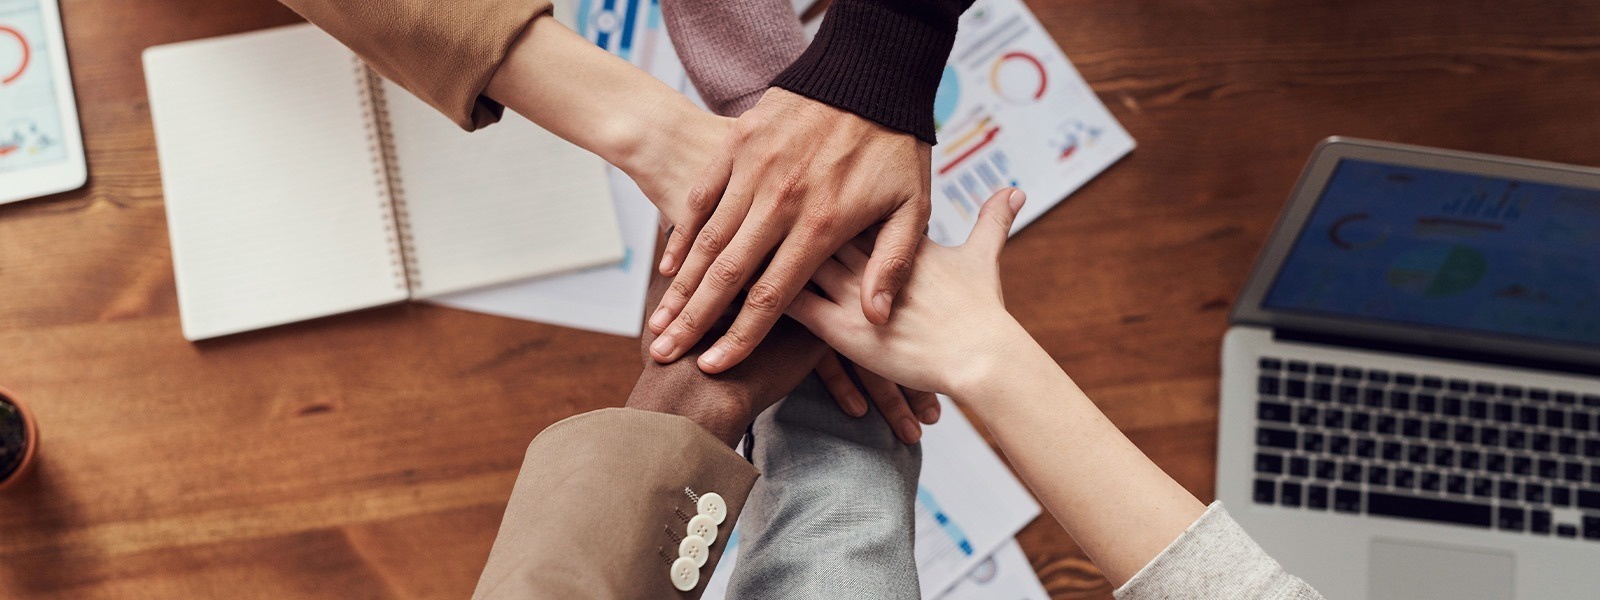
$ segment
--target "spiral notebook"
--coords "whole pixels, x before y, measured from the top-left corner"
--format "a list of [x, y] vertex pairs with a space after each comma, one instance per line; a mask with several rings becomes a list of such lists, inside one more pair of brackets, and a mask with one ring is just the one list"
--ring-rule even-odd
[[149, 48], [143, 55], [165, 195], [183, 333], [193, 341], [417, 298], [423, 298], [620, 261], [623, 249], [603, 161], [509, 112], [501, 123], [470, 134], [403, 89], [373, 73], [344, 46], [312, 25], [300, 25]]

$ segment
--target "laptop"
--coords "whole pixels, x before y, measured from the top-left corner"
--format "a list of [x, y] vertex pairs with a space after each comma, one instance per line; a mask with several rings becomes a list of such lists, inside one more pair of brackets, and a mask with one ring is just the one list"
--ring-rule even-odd
[[1223, 345], [1217, 494], [1240, 524], [1291, 573], [1302, 577], [1330, 598], [1486, 600], [1600, 598], [1600, 170], [1587, 168], [1344, 138], [1329, 138], [1315, 149], [1233, 312]]

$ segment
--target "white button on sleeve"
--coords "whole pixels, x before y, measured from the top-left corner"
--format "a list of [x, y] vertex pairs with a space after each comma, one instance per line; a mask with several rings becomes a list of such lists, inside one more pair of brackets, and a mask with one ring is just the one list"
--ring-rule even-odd
[[670, 578], [675, 588], [680, 591], [689, 591], [695, 588], [699, 579], [699, 567], [695, 564], [693, 559], [685, 557], [679, 557], [672, 565], [670, 569]]
[[712, 518], [704, 515], [696, 515], [689, 520], [687, 530], [688, 535], [702, 537], [709, 545], [716, 541], [718, 532], [717, 525]]
[[686, 537], [681, 541], [679, 549], [680, 557], [693, 559], [694, 563], [697, 568], [704, 566], [708, 560], [710, 551], [708, 542], [702, 537], [695, 535], [691, 535]]
[[699, 514], [711, 518], [715, 524], [719, 525], [723, 524], [727, 516], [727, 505], [723, 498], [719, 495], [714, 493], [708, 493], [700, 497], [697, 503], [697, 510]]

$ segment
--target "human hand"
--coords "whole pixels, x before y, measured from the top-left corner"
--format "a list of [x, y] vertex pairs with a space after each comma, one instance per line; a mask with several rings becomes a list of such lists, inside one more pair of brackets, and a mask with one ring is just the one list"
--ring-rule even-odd
[[723, 153], [688, 197], [690, 219], [715, 206], [709, 218], [674, 227], [659, 270], [676, 277], [648, 325], [658, 335], [649, 353], [657, 361], [670, 362], [680, 358], [709, 332], [712, 323], [756, 275], [736, 320], [713, 346], [697, 358], [701, 370], [720, 373], [745, 359], [780, 318], [784, 309], [828, 256], [871, 225], [883, 223], [870, 259], [862, 267], [863, 283], [857, 305], [870, 323], [887, 323], [894, 300], [909, 275], [929, 217], [930, 147], [911, 135], [891, 130], [849, 113], [775, 87], [738, 120]]
[[[654, 336], [647, 331], [642, 339], [641, 352], [644, 369], [626, 405], [632, 408], [679, 415], [691, 419], [731, 447], [736, 443], [756, 416], [793, 390], [827, 351], [826, 346], [802, 326], [790, 319], [782, 319], [745, 363], [716, 375], [707, 375], [690, 361], [660, 364], [650, 358], [648, 347]], [[648, 298], [650, 303], [658, 301], [671, 280], [657, 274], [652, 280]], [[722, 331], [733, 318], [729, 313], [712, 330]], [[695, 356], [710, 345], [707, 340], [688, 351]]]
[[868, 408], [863, 394], [870, 396], [880, 415], [891, 428], [899, 440], [908, 445], [918, 443], [921, 435], [921, 424], [931, 425], [937, 422], [942, 408], [934, 394], [902, 387], [880, 375], [854, 365], [847, 365], [837, 353], [830, 350], [824, 353], [814, 370], [838, 405], [846, 414], [858, 418], [867, 414]]
[[982, 207], [976, 227], [964, 245], [955, 248], [923, 243], [916, 258], [917, 266], [902, 291], [900, 304], [886, 326], [878, 326], [863, 317], [860, 305], [864, 274], [870, 260], [859, 241], [847, 244], [819, 268], [813, 280], [827, 296], [802, 290], [786, 312], [852, 361], [901, 384], [917, 389], [954, 394], [986, 372], [1007, 346], [1026, 334], [1005, 309], [998, 272], [998, 259], [1012, 223], [1026, 198], [1020, 190], [1004, 189], [992, 196]]
[[653, 131], [648, 135], [641, 136], [617, 164], [640, 188], [660, 212], [663, 228], [670, 232], [698, 227], [708, 219], [716, 207], [715, 203], [690, 203], [694, 187], [721, 167], [719, 163], [724, 145], [734, 126], [734, 119], [711, 114], [695, 107], [672, 103], [648, 112], [645, 127]]

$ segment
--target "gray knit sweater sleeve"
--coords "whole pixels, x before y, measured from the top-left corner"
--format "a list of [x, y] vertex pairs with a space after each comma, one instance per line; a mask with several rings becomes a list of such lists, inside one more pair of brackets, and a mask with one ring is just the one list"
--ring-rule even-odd
[[1244, 599], [1322, 600], [1322, 596], [1302, 580], [1287, 573], [1229, 516], [1220, 502], [1216, 502], [1161, 553], [1114, 593], [1119, 600], [1194, 599], [1228, 598]]

